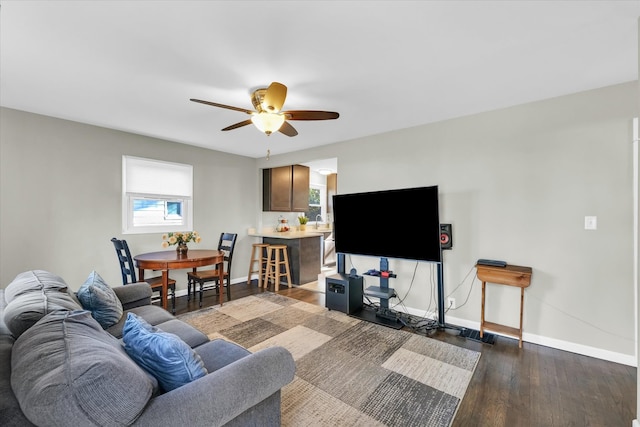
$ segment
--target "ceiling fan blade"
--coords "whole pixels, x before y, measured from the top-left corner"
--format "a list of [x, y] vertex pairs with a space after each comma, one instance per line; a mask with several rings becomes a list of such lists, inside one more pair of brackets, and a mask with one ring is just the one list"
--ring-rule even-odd
[[254, 113], [254, 111], [245, 109], [243, 108], [231, 106], [226, 105], [203, 100], [195, 99], [192, 98], [191, 101], [204, 104], [221, 108], [233, 110], [243, 112], [250, 114]]
[[249, 119], [235, 124], [234, 124], [222, 129], [222, 131], [227, 131], [235, 129], [248, 125], [252, 124], [251, 120]]
[[298, 135], [298, 133], [296, 129], [290, 124], [286, 121], [285, 121], [282, 125], [279, 130], [279, 132], [291, 137]]
[[264, 112], [276, 113], [281, 110], [286, 98], [287, 90], [286, 86], [278, 82], [272, 82], [267, 89], [262, 102]]
[[288, 120], [325, 120], [336, 119], [339, 117], [339, 113], [335, 112], [322, 111], [304, 110], [293, 110], [289, 111], [285, 111], [281, 114], [285, 114]]

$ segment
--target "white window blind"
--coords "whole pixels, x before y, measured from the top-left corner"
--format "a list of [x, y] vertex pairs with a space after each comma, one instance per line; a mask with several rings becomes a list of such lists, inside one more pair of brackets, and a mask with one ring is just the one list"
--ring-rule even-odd
[[154, 160], [127, 156], [123, 156], [123, 169], [125, 172], [123, 179], [124, 193], [159, 195], [168, 196], [178, 196], [191, 198], [193, 189], [193, 167], [190, 165]]

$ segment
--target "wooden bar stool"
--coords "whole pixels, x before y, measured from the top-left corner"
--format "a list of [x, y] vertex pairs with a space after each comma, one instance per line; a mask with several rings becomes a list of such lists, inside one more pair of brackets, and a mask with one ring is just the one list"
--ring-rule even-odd
[[287, 245], [268, 245], [267, 252], [267, 267], [265, 277], [265, 286], [267, 286], [270, 281], [273, 280], [276, 292], [279, 291], [281, 277], [286, 277], [287, 283], [289, 288], [292, 288], [292, 283], [289, 266], [289, 262], [287, 250]]
[[254, 243], [252, 246], [252, 250], [250, 263], [247, 284], [251, 284], [251, 278], [253, 273], [258, 273], [258, 287], [264, 287], [264, 278], [266, 274], [267, 268], [267, 249], [269, 245], [264, 243]]

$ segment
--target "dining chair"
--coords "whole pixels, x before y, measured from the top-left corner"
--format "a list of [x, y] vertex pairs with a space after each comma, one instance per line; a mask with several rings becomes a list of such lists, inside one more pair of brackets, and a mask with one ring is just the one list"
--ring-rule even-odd
[[[195, 298], [196, 290], [196, 284], [199, 284], [199, 306], [202, 307], [203, 294], [204, 290], [216, 288], [217, 292], [221, 292], [220, 286], [224, 287], [224, 283], [219, 284], [219, 277], [218, 266], [213, 269], [198, 270], [194, 267], [192, 271], [187, 273], [187, 286], [188, 296], [190, 299], [191, 290], [193, 285], [193, 293]], [[222, 232], [218, 244], [218, 250], [225, 252], [223, 267], [223, 281], [226, 282], [227, 292], [227, 299], [231, 301], [230, 280], [230, 276], [233, 254], [238, 234]], [[208, 282], [213, 282], [213, 284], [206, 286]]]
[[[110, 240], [114, 244], [121, 270], [123, 285], [125, 285], [138, 282], [132, 257], [126, 240], [119, 240], [114, 237]], [[158, 277], [145, 278], [144, 281], [151, 287], [152, 291], [159, 293], [160, 301], [163, 297], [162, 292], [162, 276], [156, 276]], [[170, 278], [168, 279], [168, 290], [171, 294], [172, 306], [172, 313], [175, 313], [175, 293], [176, 281]]]

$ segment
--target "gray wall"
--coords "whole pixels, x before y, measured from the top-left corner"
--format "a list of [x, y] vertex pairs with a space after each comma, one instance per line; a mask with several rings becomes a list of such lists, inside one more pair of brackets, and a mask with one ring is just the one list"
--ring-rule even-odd
[[[72, 289], [78, 289], [93, 268], [111, 285], [122, 285], [115, 251], [110, 240], [113, 236], [126, 238], [133, 254], [161, 250], [161, 234], [121, 235], [121, 169], [122, 155], [131, 155], [194, 165], [194, 227], [204, 238], [200, 244], [189, 244], [194, 248], [216, 248], [221, 231], [235, 232], [239, 234], [231, 277], [246, 277], [252, 239], [246, 236], [246, 229], [254, 223], [258, 196], [255, 181], [256, 160], [252, 159], [108, 129], [2, 108], [0, 114], [0, 287], [6, 287], [18, 273], [32, 269], [45, 269], [60, 275]], [[178, 289], [186, 290], [186, 270], [177, 270], [169, 275], [178, 282]]]
[[[632, 120], [638, 113], [637, 81], [615, 86], [346, 142], [258, 161], [258, 167], [332, 157], [338, 157], [339, 193], [434, 185], [439, 185], [441, 222], [453, 224], [453, 250], [444, 252], [444, 273], [446, 294], [455, 297], [459, 308], [446, 313], [446, 321], [456, 325], [479, 328], [481, 285], [475, 278], [474, 262], [480, 258], [493, 258], [533, 268], [532, 284], [525, 292], [524, 323], [525, 340], [633, 365], [635, 361], [635, 297], [633, 243], [633, 189]], [[395, 309], [421, 314], [433, 309], [434, 280], [433, 265], [425, 263], [417, 264], [413, 262], [390, 260], [391, 268], [399, 275], [391, 284], [405, 301]], [[519, 289], [488, 284], [486, 319], [517, 327], [519, 311]], [[418, 201], [415, 206], [403, 209], [386, 224], [380, 224], [380, 233], [388, 226], [399, 227], [406, 232], [420, 226]], [[364, 257], [349, 257], [359, 272], [378, 267], [378, 260]], [[598, 230], [583, 230], [586, 215], [598, 217]], [[366, 278], [365, 286], [377, 284], [374, 278]], [[375, 207], [362, 207], [364, 212]]]
[[[632, 118], [638, 115], [637, 82], [630, 83], [312, 149], [256, 160], [7, 109], [1, 109], [0, 158], [0, 286], [4, 287], [20, 272], [39, 267], [60, 274], [75, 290], [94, 268], [110, 283], [121, 283], [110, 237], [120, 235], [120, 162], [122, 153], [193, 164], [195, 168], [195, 227], [206, 238], [200, 247], [213, 247], [221, 230], [239, 232], [240, 240], [232, 278], [245, 278], [252, 238], [246, 236], [247, 227], [261, 227], [260, 168], [333, 157], [338, 157], [339, 193], [429, 185], [439, 185], [441, 222], [453, 223], [454, 250], [445, 252], [444, 270], [446, 293], [456, 298], [459, 309], [446, 313], [449, 323], [477, 328], [480, 316], [480, 286], [473, 267], [477, 258], [494, 258], [533, 268], [533, 280], [525, 295], [524, 322], [525, 340], [624, 363], [635, 365], [635, 288], [633, 270]], [[397, 308], [422, 315], [435, 307], [433, 264], [391, 260], [391, 268], [399, 275], [391, 284], [404, 300]], [[489, 284], [487, 319], [517, 326], [519, 289]], [[409, 233], [420, 225], [418, 205], [401, 210], [388, 223]], [[160, 235], [127, 235], [136, 252], [160, 250]], [[378, 259], [353, 256], [348, 260], [361, 272], [378, 266]], [[584, 231], [585, 215], [598, 216], [598, 231]], [[184, 288], [184, 273], [174, 272], [180, 288]], [[375, 279], [367, 278], [367, 285], [377, 285]]]

